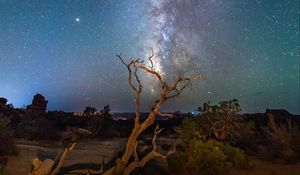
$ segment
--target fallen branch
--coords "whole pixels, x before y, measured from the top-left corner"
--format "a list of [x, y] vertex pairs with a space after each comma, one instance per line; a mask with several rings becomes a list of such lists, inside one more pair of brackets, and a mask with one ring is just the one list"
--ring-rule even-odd
[[56, 175], [59, 173], [65, 159], [69, 152], [73, 150], [76, 144], [77, 143], [73, 143], [69, 148], [65, 148], [64, 152], [60, 156], [58, 164], [54, 168], [55, 163], [54, 161], [50, 159], [45, 159], [47, 160], [42, 161], [37, 158], [33, 159], [32, 163], [33, 167], [32, 171], [28, 174], [31, 175]]

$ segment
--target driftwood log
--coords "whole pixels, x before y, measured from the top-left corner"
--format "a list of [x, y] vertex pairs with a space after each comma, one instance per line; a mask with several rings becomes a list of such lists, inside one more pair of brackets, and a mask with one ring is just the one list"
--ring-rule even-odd
[[54, 175], [58, 174], [62, 166], [65, 159], [69, 153], [69, 152], [73, 150], [76, 144], [77, 143], [73, 143], [70, 147], [66, 148], [65, 149], [61, 155], [60, 153], [60, 156], [56, 164], [55, 161], [50, 159], [46, 159], [43, 161], [39, 160], [38, 158], [34, 158], [32, 162], [32, 167], [33, 165], [32, 171], [28, 174], [31, 175]]

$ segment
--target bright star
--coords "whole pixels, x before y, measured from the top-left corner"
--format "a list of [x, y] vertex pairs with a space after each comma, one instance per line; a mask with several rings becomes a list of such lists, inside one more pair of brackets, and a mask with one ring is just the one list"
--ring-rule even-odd
[[75, 20], [77, 21], [75, 22], [80, 22], [80, 18], [77, 17]]

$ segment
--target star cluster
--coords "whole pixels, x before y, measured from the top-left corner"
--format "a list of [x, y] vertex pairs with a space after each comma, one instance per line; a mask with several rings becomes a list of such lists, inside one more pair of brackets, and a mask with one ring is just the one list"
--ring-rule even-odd
[[[20, 107], [30, 103], [34, 94], [39, 92], [43, 94], [49, 102], [48, 110], [82, 111], [86, 105], [91, 105], [99, 108], [109, 103], [113, 111], [133, 111], [133, 94], [127, 84], [127, 73], [125, 67], [117, 61], [115, 55], [120, 53], [127, 61], [131, 57], [145, 58], [149, 57], [149, 50], [153, 48], [155, 55], [153, 59], [155, 63], [154, 67], [170, 81], [175, 76], [198, 74], [203, 75], [203, 80], [194, 83], [182, 96], [165, 106], [165, 110], [173, 111], [177, 110], [192, 111], [204, 102], [209, 101], [216, 102], [233, 98], [237, 98], [240, 102], [243, 112], [262, 112], [267, 108], [283, 108], [295, 113], [300, 113], [299, 74], [299, 0], [286, 1], [274, 0], [247, 0], [243, 1], [233, 0], [222, 1], [214, 0], [148, 0], [144, 1], [132, 0], [87, 1], [83, 0], [50, 1], [40, 0], [25, 1], [17, 0], [0, 0], [0, 14], [2, 18], [0, 22], [0, 95], [5, 97], [16, 106]], [[147, 110], [151, 102], [155, 97], [159, 88], [153, 77], [141, 73], [144, 85], [143, 102], [143, 109]]]

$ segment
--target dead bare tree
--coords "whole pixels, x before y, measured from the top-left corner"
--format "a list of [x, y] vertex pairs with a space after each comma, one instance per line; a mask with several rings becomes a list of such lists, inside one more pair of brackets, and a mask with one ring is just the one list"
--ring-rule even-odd
[[[172, 117], [172, 114], [164, 113], [160, 110], [161, 106], [171, 99], [178, 97], [187, 86], [191, 84], [193, 80], [201, 79], [201, 76], [185, 77], [180, 77], [174, 78], [173, 82], [169, 85], [167, 82], [157, 70], [155, 70], [152, 59], [154, 56], [153, 50], [151, 50], [151, 54], [148, 60], [151, 66], [146, 66], [143, 60], [132, 58], [129, 63], [125, 62], [121, 55], [117, 55], [117, 58], [124, 64], [128, 71], [128, 82], [131, 88], [135, 93], [135, 110], [134, 127], [128, 139], [125, 150], [122, 156], [116, 160], [115, 166], [111, 167], [106, 170], [103, 169], [104, 163], [103, 161], [100, 169], [96, 174], [111, 175], [129, 175], [135, 169], [139, 167], [143, 167], [148, 161], [156, 157], [165, 158], [176, 150], [174, 149], [164, 155], [158, 152], [156, 142], [157, 135], [163, 130], [157, 126], [154, 131], [154, 135], [152, 139], [152, 150], [143, 157], [139, 158], [137, 151], [138, 144], [137, 139], [141, 133], [155, 122], [157, 115], [168, 117]], [[161, 89], [159, 97], [153, 104], [149, 111], [148, 117], [142, 122], [140, 120], [140, 109], [141, 103], [140, 98], [143, 88], [141, 81], [138, 74], [138, 71], [143, 71], [154, 76], [159, 82], [161, 86]], [[33, 162], [34, 168], [30, 175], [56, 175], [61, 171], [64, 160], [69, 152], [74, 149], [75, 143], [72, 146], [68, 148], [62, 153], [56, 166], [54, 165], [54, 161], [49, 159], [49, 162], [42, 162], [36, 158]], [[77, 171], [82, 173], [89, 174], [93, 170], [84, 165], [80, 168], [73, 166], [71, 172]], [[46, 166], [40, 166], [44, 164]]]
[[[157, 135], [161, 130], [156, 127], [152, 141], [152, 150], [147, 155], [140, 159], [138, 157], [136, 153], [137, 145], [137, 138], [141, 133], [155, 122], [157, 115], [168, 117], [173, 115], [161, 112], [161, 106], [171, 99], [178, 97], [187, 86], [191, 84], [192, 80], [201, 79], [201, 76], [185, 77], [180, 77], [174, 78], [173, 82], [170, 84], [164, 79], [159, 71], [155, 70], [153, 60], [151, 59], [155, 56], [152, 49], [151, 53], [147, 60], [149, 61], [150, 65], [148, 66], [144, 64], [144, 60], [133, 58], [132, 57], [129, 63], [125, 62], [121, 55], [116, 55], [123, 65], [127, 68], [128, 72], [128, 82], [131, 88], [135, 93], [135, 110], [134, 127], [130, 135], [124, 152], [121, 158], [117, 158], [115, 166], [114, 166], [103, 173], [105, 175], [121, 175], [119, 174], [129, 175], [135, 168], [142, 167], [150, 160], [155, 157], [165, 157], [173, 151], [170, 152], [166, 155], [162, 155], [161, 153], [157, 152], [156, 147], [157, 147], [155, 142]], [[158, 81], [160, 83], [161, 89], [159, 97], [153, 104], [149, 111], [147, 118], [142, 122], [140, 120], [140, 109], [141, 103], [140, 98], [143, 88], [138, 72], [143, 71], [154, 76]], [[133, 161], [129, 162], [132, 157], [135, 159]]]

